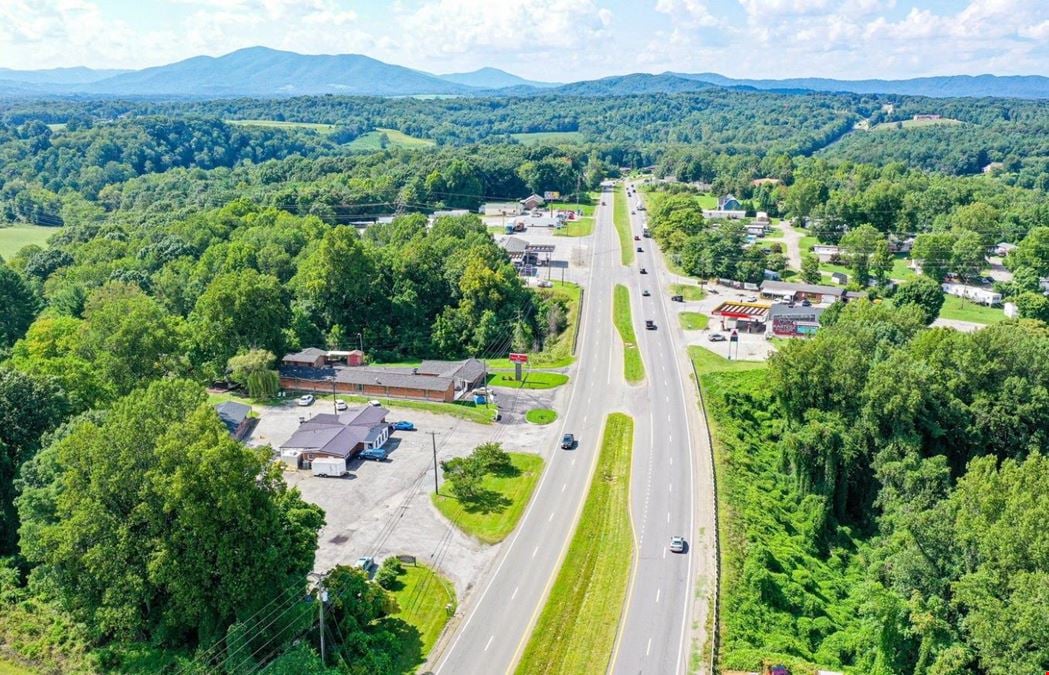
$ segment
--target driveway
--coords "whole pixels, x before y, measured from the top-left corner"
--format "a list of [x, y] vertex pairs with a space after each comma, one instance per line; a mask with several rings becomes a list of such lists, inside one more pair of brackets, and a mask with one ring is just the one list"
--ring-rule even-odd
[[[782, 241], [786, 249], [786, 254], [789, 266], [796, 270], [800, 270], [802, 262], [801, 257], [800, 242], [804, 234], [792, 228], [787, 220], [781, 220], [772, 226], [779, 229], [783, 232]], [[768, 241], [771, 243], [777, 241], [773, 239]]]

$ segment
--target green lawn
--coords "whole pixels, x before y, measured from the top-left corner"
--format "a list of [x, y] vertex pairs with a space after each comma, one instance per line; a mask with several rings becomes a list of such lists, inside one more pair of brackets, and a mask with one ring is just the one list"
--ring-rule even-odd
[[705, 193], [697, 196], [697, 201], [701, 209], [717, 209], [718, 203], [718, 197], [711, 193]]
[[543, 132], [515, 133], [511, 135], [514, 139], [523, 144], [528, 145], [577, 143], [583, 140], [582, 134], [576, 130], [571, 132]]
[[682, 329], [689, 330], [699, 330], [706, 329], [710, 318], [704, 314], [696, 312], [682, 312], [678, 314]]
[[644, 367], [632, 322], [629, 291], [624, 285], [616, 284], [614, 291], [613, 321], [623, 341], [625, 354], [624, 365], [624, 374], [627, 381], [633, 383], [641, 381], [644, 377]]
[[[812, 248], [820, 242], [817, 237], [810, 235], [803, 235], [799, 242], [799, 248], [802, 258], [804, 258], [805, 254], [811, 252]], [[821, 270], [826, 263], [821, 262]]]
[[[418, 410], [457, 417], [480, 424], [492, 424], [498, 406], [488, 404], [478, 405], [470, 401], [460, 401], [451, 403], [371, 397], [339, 393], [334, 397], [343, 400], [351, 405], [365, 403], [371, 400], [379, 400], [382, 406], [392, 410]], [[309, 409], [320, 408], [321, 413], [331, 411], [332, 394], [322, 394], [318, 392], [312, 392], [317, 400]], [[251, 405], [253, 401], [228, 394], [208, 396], [215, 403], [227, 400], [239, 401]], [[300, 394], [289, 390], [287, 399], [279, 399], [266, 404], [294, 406], [294, 399]]]
[[619, 237], [621, 252], [621, 264], [626, 265], [632, 264], [635, 256], [634, 251], [633, 236], [631, 231], [629, 215], [629, 207], [623, 185], [617, 185], [614, 195], [613, 221]]
[[[547, 207], [557, 210], [569, 210], [581, 212], [583, 216], [592, 216], [596, 210], [596, 206], [602, 198], [601, 193], [591, 191], [586, 193], [587, 202], [552, 201], [547, 203]], [[573, 194], [571, 195], [562, 195], [562, 199], [572, 196], [577, 196]]]
[[[423, 565], [405, 565], [403, 574], [398, 576], [399, 586], [392, 591], [400, 610], [391, 616], [402, 619], [417, 629], [421, 635], [423, 657], [429, 654], [456, 607], [455, 589], [452, 583], [430, 568]], [[450, 603], [451, 611], [447, 607]]]
[[697, 373], [701, 378], [704, 374], [719, 372], [753, 370], [765, 367], [765, 362], [757, 361], [751, 361], [729, 360], [701, 346], [690, 346], [688, 350], [689, 356], [695, 367]]
[[482, 482], [482, 488], [494, 498], [485, 500], [479, 504], [464, 504], [451, 495], [449, 488], [444, 488], [441, 495], [431, 495], [432, 501], [442, 514], [463, 531], [488, 544], [493, 544], [502, 540], [513, 531], [531, 497], [542, 470], [543, 460], [539, 455], [509, 452], [514, 470], [504, 475], [487, 474]]
[[526, 420], [531, 423], [541, 425], [545, 425], [554, 422], [557, 418], [557, 413], [551, 409], [539, 408], [529, 410], [526, 414]]
[[698, 285], [678, 283], [670, 285], [671, 295], [681, 295], [685, 301], [695, 301], [702, 300], [706, 295], [705, 291]]
[[0, 658], [0, 675], [32, 675], [32, 671]]
[[515, 380], [513, 372], [496, 372], [489, 375], [488, 384], [492, 386], [531, 389], [549, 389], [564, 385], [569, 381], [569, 377], [563, 374], [538, 371], [531, 371], [523, 370], [521, 383]]
[[247, 126], [273, 128], [294, 129], [302, 129], [314, 131], [321, 133], [329, 133], [337, 127], [333, 124], [296, 122], [271, 120], [230, 120], [225, 120], [226, 123], [237, 126]]
[[46, 247], [47, 240], [54, 234], [61, 231], [61, 227], [52, 227], [24, 224], [16, 224], [9, 227], [0, 227], [0, 256], [6, 260], [11, 258], [23, 247], [32, 244]]
[[903, 281], [908, 280], [917, 276], [914, 270], [909, 267], [909, 259], [906, 254], [896, 254], [894, 257], [893, 266], [890, 272], [890, 278]]
[[382, 135], [385, 134], [390, 147], [426, 147], [436, 145], [433, 140], [410, 136], [394, 129], [378, 128], [366, 133], [353, 140], [348, 146], [353, 150], [382, 150], [381, 139]]
[[939, 314], [940, 318], [984, 324], [990, 324], [1002, 321], [1006, 318], [1002, 309], [984, 306], [956, 296], [946, 295], [944, 303]]
[[607, 419], [598, 462], [580, 518], [564, 561], [516, 671], [520, 674], [542, 673], [583, 674], [604, 671], [611, 655], [626, 596], [634, 550], [634, 541], [628, 507], [630, 472], [634, 427], [633, 419], [621, 413], [612, 413]]
[[564, 227], [555, 230], [554, 236], [573, 237], [581, 237], [588, 236], [593, 232], [595, 221], [594, 217], [590, 216], [585, 216], [573, 221], [567, 221]]
[[769, 232], [765, 235], [764, 239], [781, 239], [785, 236], [783, 230], [773, 226]]

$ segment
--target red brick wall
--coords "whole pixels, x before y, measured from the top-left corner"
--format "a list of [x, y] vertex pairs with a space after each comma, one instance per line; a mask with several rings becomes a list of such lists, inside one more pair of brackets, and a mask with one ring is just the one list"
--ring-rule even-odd
[[[417, 400], [426, 400], [438, 402], [452, 402], [454, 398], [454, 390], [451, 385], [446, 391], [425, 390], [414, 388], [388, 387], [377, 385], [363, 385], [363, 391], [356, 386], [336, 381], [335, 391], [339, 393], [359, 395], [380, 398], [399, 398]], [[330, 382], [281, 377], [280, 384], [283, 389], [289, 390], [313, 392], [323, 394], [332, 392], [332, 386]]]

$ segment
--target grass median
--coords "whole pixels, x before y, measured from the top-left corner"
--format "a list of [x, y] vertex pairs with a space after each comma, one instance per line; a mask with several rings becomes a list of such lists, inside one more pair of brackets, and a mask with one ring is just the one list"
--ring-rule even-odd
[[621, 250], [621, 264], [630, 265], [634, 260], [634, 249], [629, 216], [629, 205], [624, 189], [621, 184], [615, 189], [613, 207], [613, 222], [619, 238]]
[[704, 314], [696, 312], [680, 312], [678, 316], [682, 328], [686, 330], [701, 330], [708, 328], [709, 317]]
[[569, 377], [563, 374], [538, 371], [527, 371], [522, 374], [522, 381], [514, 380], [514, 372], [499, 372], [490, 374], [488, 381], [489, 386], [530, 389], [549, 389], [564, 385], [569, 381]]
[[554, 410], [543, 408], [536, 408], [528, 411], [527, 412], [525, 417], [528, 422], [539, 425], [547, 425], [557, 420], [557, 414]]
[[641, 381], [645, 375], [644, 367], [633, 326], [629, 291], [625, 286], [617, 284], [614, 289], [613, 321], [624, 343], [624, 374], [627, 381], [633, 383]]
[[564, 561], [516, 671], [520, 674], [545, 673], [581, 674], [604, 671], [611, 656], [626, 596], [633, 553], [633, 538], [629, 510], [629, 484], [634, 426], [633, 418], [620, 413], [613, 413], [607, 417], [598, 463], [580, 518]]
[[432, 501], [441, 513], [463, 531], [485, 543], [493, 544], [502, 540], [514, 529], [531, 497], [542, 471], [543, 461], [538, 455], [523, 453], [510, 453], [512, 469], [499, 474], [486, 474], [482, 480], [480, 495], [469, 502], [461, 501], [451, 494], [450, 486], [442, 488], [442, 494], [431, 496]]

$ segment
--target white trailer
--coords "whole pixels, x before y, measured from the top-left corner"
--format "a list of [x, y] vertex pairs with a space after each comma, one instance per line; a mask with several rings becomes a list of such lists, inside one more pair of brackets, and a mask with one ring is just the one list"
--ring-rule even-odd
[[311, 465], [314, 476], [327, 477], [340, 477], [348, 474], [345, 460], [338, 458], [317, 458], [312, 461]]

